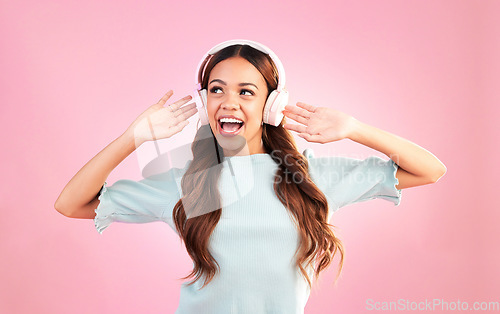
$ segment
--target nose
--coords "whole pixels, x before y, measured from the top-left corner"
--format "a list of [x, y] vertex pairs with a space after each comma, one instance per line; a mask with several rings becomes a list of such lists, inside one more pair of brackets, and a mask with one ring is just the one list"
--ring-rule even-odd
[[226, 97], [225, 98], [221, 105], [221, 108], [224, 109], [230, 110], [233, 109], [238, 109], [239, 107], [239, 103], [237, 97], [231, 94]]
[[234, 102], [224, 102], [221, 106], [222, 109], [227, 110], [233, 110], [238, 109], [239, 105], [238, 105]]

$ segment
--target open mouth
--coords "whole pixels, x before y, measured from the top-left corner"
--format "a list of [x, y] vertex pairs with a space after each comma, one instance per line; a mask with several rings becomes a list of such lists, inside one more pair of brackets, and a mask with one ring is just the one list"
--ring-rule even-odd
[[244, 122], [238, 119], [230, 118], [222, 118], [218, 121], [219, 125], [219, 129], [221, 134], [224, 135], [235, 135], [239, 133], [239, 132], [242, 128], [244, 124]]

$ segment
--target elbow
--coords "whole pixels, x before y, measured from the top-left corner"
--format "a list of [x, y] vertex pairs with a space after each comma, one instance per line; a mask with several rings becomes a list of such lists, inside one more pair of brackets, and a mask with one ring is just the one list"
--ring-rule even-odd
[[71, 211], [70, 211], [62, 204], [61, 203], [58, 198], [55, 203], [54, 206], [55, 210], [66, 217], [72, 218], [71, 217]]
[[445, 165], [441, 163], [440, 167], [436, 170], [435, 170], [430, 178], [430, 183], [435, 183], [437, 182], [446, 174], [447, 170], [446, 166]]

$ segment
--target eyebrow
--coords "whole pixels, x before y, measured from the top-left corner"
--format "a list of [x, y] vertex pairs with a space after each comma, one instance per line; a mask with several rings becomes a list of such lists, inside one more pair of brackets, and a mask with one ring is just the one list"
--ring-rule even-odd
[[[219, 79], [215, 79], [213, 80], [208, 84], [212, 84], [214, 82], [218, 82], [224, 85], [227, 85], [226, 82], [223, 81]], [[255, 84], [251, 83], [239, 83], [238, 86], [244, 86], [251, 85], [258, 89], [258, 88]]]

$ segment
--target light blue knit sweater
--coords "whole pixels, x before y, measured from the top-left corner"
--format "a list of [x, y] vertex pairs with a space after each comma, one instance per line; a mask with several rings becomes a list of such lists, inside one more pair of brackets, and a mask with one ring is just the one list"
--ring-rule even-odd
[[[223, 161], [219, 183], [222, 205], [222, 215], [209, 240], [209, 250], [220, 266], [221, 272], [202, 290], [203, 278], [190, 286], [182, 284], [178, 309], [175, 313], [205, 313], [209, 314], [234, 313], [303, 313], [311, 291], [292, 258], [299, 244], [299, 236], [291, 215], [278, 199], [273, 190], [273, 183], [278, 165], [269, 154], [256, 154], [247, 156], [226, 157]], [[395, 188], [398, 183], [395, 174], [398, 167], [393, 161], [372, 156], [363, 160], [343, 157], [327, 157], [315, 158], [312, 150], [308, 149], [303, 153], [308, 158], [310, 175], [314, 182], [326, 196], [330, 207], [328, 218], [332, 218], [333, 212], [346, 205], [377, 198], [385, 199], [399, 205], [402, 191]], [[157, 221], [166, 222], [177, 233], [172, 218], [172, 209], [182, 195], [180, 182], [191, 161], [182, 169], [174, 168], [165, 173], [139, 181], [119, 180], [111, 186], [103, 188], [99, 197], [100, 203], [96, 210], [95, 225], [99, 234], [113, 222], [142, 223]], [[308, 275], [313, 279], [312, 268]], [[297, 177], [292, 180], [302, 180]]]

